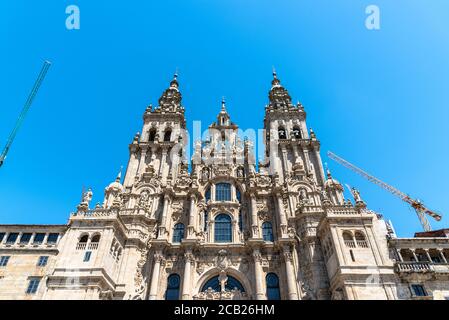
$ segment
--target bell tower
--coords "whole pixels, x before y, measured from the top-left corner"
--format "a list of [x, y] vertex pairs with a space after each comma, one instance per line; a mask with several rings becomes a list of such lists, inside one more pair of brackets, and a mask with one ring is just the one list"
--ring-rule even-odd
[[322, 187], [325, 181], [319, 149], [320, 144], [311, 128], [309, 132], [306, 122], [306, 113], [301, 103], [293, 105], [288, 91], [282, 86], [280, 81], [277, 76], [276, 71], [273, 70], [273, 77], [272, 84], [269, 94], [269, 103], [265, 108], [264, 128], [266, 131], [266, 155], [271, 174], [279, 176], [280, 182], [284, 182], [293, 173], [303, 175], [312, 179], [316, 183]]
[[158, 106], [153, 109], [151, 105], [146, 109], [143, 118], [144, 122], [141, 135], [138, 131], [129, 147], [130, 151], [130, 157], [124, 183], [125, 188], [130, 189], [134, 182], [144, 173], [149, 173], [158, 177], [162, 183], [166, 183], [168, 179], [175, 179], [178, 171], [178, 167], [184, 158], [184, 147], [187, 137], [185, 132], [186, 124], [184, 113], [184, 108], [181, 104], [182, 95], [179, 89], [177, 74], [175, 74], [169, 86], [163, 93], [158, 102]]

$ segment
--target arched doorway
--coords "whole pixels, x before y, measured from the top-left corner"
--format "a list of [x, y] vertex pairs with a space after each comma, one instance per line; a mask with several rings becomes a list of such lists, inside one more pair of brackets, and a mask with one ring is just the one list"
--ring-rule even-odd
[[248, 300], [248, 295], [242, 283], [236, 278], [231, 275], [227, 274], [226, 270], [222, 270], [218, 275], [216, 274], [211, 277], [202, 285], [199, 293], [192, 298], [198, 300]]
[[[242, 284], [235, 278], [229, 275], [226, 275], [227, 279], [224, 283], [224, 291], [231, 291], [235, 289], [237, 289], [241, 291], [241, 292], [245, 292], [245, 290]], [[222, 291], [222, 286], [219, 275], [217, 275], [208, 280], [203, 286], [201, 290], [203, 292], [207, 291], [211, 287], [214, 291], [218, 292]]]

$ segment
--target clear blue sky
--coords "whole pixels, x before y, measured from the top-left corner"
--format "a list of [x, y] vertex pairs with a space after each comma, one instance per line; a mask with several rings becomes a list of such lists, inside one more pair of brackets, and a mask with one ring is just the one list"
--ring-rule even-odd
[[[313, 128], [322, 144], [322, 155], [339, 181], [358, 187], [369, 206], [392, 220], [399, 236], [409, 236], [421, 229], [416, 214], [397, 198], [326, 158], [326, 151], [331, 150], [394, 186], [424, 200], [428, 206], [445, 214], [442, 223], [433, 223], [434, 228], [449, 227], [448, 121], [449, 117], [449, 0], [376, 0], [244, 1], [240, 0], [212, 1], [141, 1], [43, 0], [39, 1], [1, 0], [0, 5], [0, 55], [2, 66], [0, 77], [0, 139], [2, 147], [19, 113], [44, 59], [50, 59], [53, 64], [0, 173], [0, 223], [65, 223], [79, 201], [83, 185], [93, 187], [94, 202], [102, 201], [104, 187], [114, 179], [120, 165], [127, 165], [128, 147], [134, 134], [141, 129], [143, 111], [150, 102], [155, 106], [177, 66], [189, 129], [193, 120], [202, 120], [204, 126], [213, 121], [219, 109], [221, 96], [226, 95], [228, 110], [232, 118], [242, 129], [262, 127], [264, 107], [270, 85], [272, 64], [295, 102], [300, 99], [308, 114], [308, 125]], [[381, 15], [381, 29], [373, 32], [365, 28], [365, 7], [370, 4], [379, 5]], [[65, 26], [65, 7], [71, 4], [77, 4], [81, 11], [81, 29], [68, 31]]]

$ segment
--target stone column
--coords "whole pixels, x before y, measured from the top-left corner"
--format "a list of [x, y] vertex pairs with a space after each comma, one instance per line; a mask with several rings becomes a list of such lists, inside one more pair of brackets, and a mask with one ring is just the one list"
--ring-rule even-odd
[[165, 183], [166, 180], [166, 177], [164, 175], [164, 168], [166, 163], [167, 153], [168, 151], [166, 147], [163, 147], [162, 150], [162, 155], [159, 170], [159, 174], [162, 179]]
[[401, 250], [397, 248], [395, 249], [396, 251], [397, 257], [398, 257], [400, 262], [403, 262], [403, 258], [401, 252], [399, 251]]
[[310, 163], [311, 161], [309, 155], [309, 151], [305, 148], [303, 148], [303, 150], [305, 161], [304, 165], [307, 176], [310, 172]]
[[317, 160], [318, 166], [317, 170], [320, 171], [316, 174], [320, 176], [321, 182], [322, 183], [324, 183], [326, 179], [325, 180], [324, 173], [324, 172], [321, 159], [319, 152], [319, 148], [318, 147], [314, 147], [314, 152], [316, 160]]
[[286, 232], [287, 234], [287, 221], [285, 213], [283, 206], [283, 202], [282, 197], [280, 193], [279, 193], [277, 194], [276, 194], [278, 209], [280, 219], [280, 223], [281, 237], [287, 237]]
[[440, 256], [442, 259], [444, 263], [448, 263], [446, 258], [442, 249], [437, 249], [440, 255]]
[[259, 238], [259, 228], [257, 218], [257, 203], [255, 194], [250, 194], [251, 202], [251, 219], [252, 233], [252, 237], [255, 238]]
[[263, 289], [263, 274], [261, 262], [262, 262], [262, 258], [259, 249], [254, 249], [253, 252], [254, 263], [255, 273], [255, 286], [256, 300], [265, 300], [266, 296]]
[[159, 237], [161, 238], [165, 238], [167, 234], [166, 225], [167, 215], [169, 203], [169, 197], [166, 193], [164, 196], [164, 198], [163, 209], [161, 219], [161, 223], [159, 227]]
[[137, 159], [137, 152], [135, 147], [133, 146], [130, 150], [130, 158], [126, 172], [125, 177], [124, 184], [122, 185], [127, 186], [132, 184], [134, 180], [135, 175], [136, 176], [139, 163]]
[[184, 276], [183, 284], [182, 289], [182, 300], [189, 300], [191, 297], [191, 264], [194, 263], [194, 258], [191, 249], [187, 249], [184, 255], [185, 259]]
[[191, 239], [195, 238], [195, 215], [196, 211], [195, 204], [196, 199], [194, 194], [190, 195], [190, 201], [189, 220], [187, 230], [187, 239]]
[[159, 285], [160, 266], [163, 258], [161, 252], [156, 252], [154, 255], [154, 265], [152, 273], [151, 282], [150, 287], [149, 300], [156, 300], [157, 298], [157, 293]]
[[410, 249], [410, 250], [412, 253], [413, 257], [415, 261], [415, 262], [419, 262], [419, 260], [416, 255], [415, 250], [416, 249]]
[[146, 163], [146, 159], [147, 149], [146, 147], [142, 147], [141, 151], [141, 155], [138, 167], [138, 174], [140, 174], [144, 172]]
[[434, 261], [431, 259], [431, 257], [429, 253], [429, 249], [424, 249], [426, 256], [430, 264], [431, 263]]
[[296, 285], [295, 274], [293, 266], [292, 255], [290, 250], [288, 247], [284, 247], [283, 250], [287, 278], [288, 296], [289, 300], [298, 300], [298, 297]]

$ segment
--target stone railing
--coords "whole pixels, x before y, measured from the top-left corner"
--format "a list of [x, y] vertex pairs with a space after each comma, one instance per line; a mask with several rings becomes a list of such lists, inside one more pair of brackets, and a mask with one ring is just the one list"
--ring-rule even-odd
[[76, 250], [84, 250], [86, 248], [87, 244], [86, 242], [79, 242], [78, 244], [77, 242]]
[[84, 211], [75, 212], [71, 214], [71, 218], [78, 218], [76, 217], [83, 218], [88, 218], [93, 217], [97, 218], [106, 217], [112, 217], [117, 216], [118, 212], [118, 210], [99, 208], [100, 209], [95, 209]]
[[368, 244], [366, 240], [357, 240], [356, 239], [357, 247], [364, 248], [368, 248]]
[[328, 210], [328, 214], [331, 215], [358, 215], [359, 217], [360, 213], [353, 208], [349, 207], [343, 207], [341, 208], [329, 208]]
[[88, 249], [90, 250], [94, 250], [98, 249], [99, 243], [97, 242], [93, 242], [89, 243]]
[[351, 240], [344, 240], [344, 242], [345, 246], [351, 248], [355, 248], [356, 246], [355, 242]]
[[433, 272], [433, 269], [431, 264], [426, 262], [397, 262], [396, 267], [397, 265], [397, 271], [400, 272], [422, 272], [420, 273], [427, 272]]

